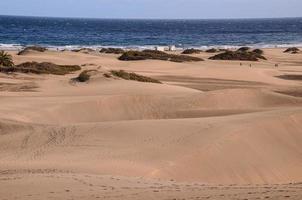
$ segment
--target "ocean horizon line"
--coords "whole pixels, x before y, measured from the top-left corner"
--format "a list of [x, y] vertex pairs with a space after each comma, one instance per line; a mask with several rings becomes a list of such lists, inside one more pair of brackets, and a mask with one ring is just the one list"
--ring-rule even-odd
[[194, 21], [201, 21], [206, 20], [204, 21], [217, 20], [221, 21], [228, 20], [266, 20], [295, 19], [302, 19], [302, 16], [290, 17], [253, 17], [233, 18], [131, 18], [127, 17], [123, 18], [122, 17], [116, 18], [96, 17], [82, 17], [62, 16], [49, 16], [21, 15], [1, 15], [0, 13], [0, 17], [11, 17], [30, 18], [41, 18], [60, 19], [72, 19], [91, 20], [142, 20], [161, 21], [179, 21], [183, 20]]

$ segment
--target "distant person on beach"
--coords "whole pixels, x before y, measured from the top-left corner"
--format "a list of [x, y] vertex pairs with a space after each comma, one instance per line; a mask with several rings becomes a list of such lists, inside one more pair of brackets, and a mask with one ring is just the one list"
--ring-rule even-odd
[[279, 67], [279, 64], [275, 64], [275, 67]]

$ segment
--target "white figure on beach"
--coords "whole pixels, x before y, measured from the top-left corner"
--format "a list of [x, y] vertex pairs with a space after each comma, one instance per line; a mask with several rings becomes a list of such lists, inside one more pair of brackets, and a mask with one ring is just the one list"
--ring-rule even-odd
[[156, 45], [155, 50], [160, 51], [165, 51], [165, 47], [161, 46], [157, 46]]
[[173, 45], [172, 45], [168, 47], [168, 50], [171, 51], [175, 51], [176, 49], [177, 48]]

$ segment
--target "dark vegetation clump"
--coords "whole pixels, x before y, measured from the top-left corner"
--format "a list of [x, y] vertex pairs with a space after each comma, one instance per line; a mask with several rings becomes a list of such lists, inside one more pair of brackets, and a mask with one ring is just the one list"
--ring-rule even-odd
[[208, 59], [217, 60], [229, 60], [248, 61], [258, 61], [259, 59], [266, 60], [266, 59], [263, 55], [263, 50], [259, 49], [250, 50], [252, 49], [248, 47], [242, 47], [235, 51], [226, 50], [225, 52], [224, 52], [211, 57]]
[[0, 68], [0, 72], [9, 73], [16, 72], [25, 73], [44, 74], [64, 75], [72, 72], [77, 71], [81, 69], [81, 67], [76, 65], [58, 65], [51, 63], [45, 62], [41, 63], [35, 62], [26, 62], [21, 64], [10, 67], [2, 67]]
[[119, 48], [102, 48], [100, 51], [100, 53], [113, 54], [123, 54], [125, 51], [123, 49]]
[[17, 55], [24, 55], [29, 52], [32, 51], [41, 52], [45, 52], [47, 49], [45, 47], [37, 46], [31, 46], [27, 47], [20, 51]]
[[73, 52], [77, 52], [78, 54], [78, 52], [87, 54], [90, 53], [95, 52], [95, 50], [90, 48], [83, 48], [79, 49], [75, 49], [71, 51]]
[[276, 77], [279, 78], [287, 80], [291, 80], [302, 81], [302, 75], [294, 74], [287, 74], [285, 75], [281, 75]]
[[128, 51], [123, 54], [119, 57], [119, 60], [126, 61], [146, 60], [150, 59], [155, 60], [161, 60], [175, 62], [192, 62], [203, 61], [203, 59], [195, 57], [188, 56], [186, 55], [182, 55], [168, 54], [164, 52], [155, 50], [145, 50], [143, 51]]
[[77, 78], [75, 78], [77, 81], [82, 82], [86, 82], [90, 80], [91, 74], [91, 73], [97, 71], [95, 70], [85, 70], [81, 72]]
[[198, 54], [202, 52], [202, 50], [191, 48], [192, 49], [187, 49], [182, 52], [182, 54]]
[[204, 52], [210, 53], [214, 53], [219, 52], [219, 50], [215, 48], [212, 48], [207, 50]]
[[260, 49], [255, 49], [251, 52], [261, 55], [265, 54], [264, 53], [264, 51]]
[[142, 82], [158, 83], [162, 83], [160, 81], [149, 77], [144, 76], [134, 73], [129, 73], [123, 70], [113, 70], [112, 69], [111, 74], [114, 76], [127, 80], [132, 80]]
[[14, 66], [13, 60], [11, 55], [3, 51], [0, 51], [0, 66], [10, 67]]
[[117, 59], [124, 61], [142, 60], [151, 59], [154, 58], [149, 55], [147, 55], [147, 54], [140, 51], [128, 51], [124, 53]]
[[226, 51], [226, 52], [218, 54], [209, 58], [209, 59], [214, 60], [230, 60], [247, 61], [258, 61], [260, 59], [266, 60], [267, 59], [263, 56], [259, 54], [254, 52], [244, 51]]
[[240, 48], [236, 51], [243, 52], [248, 52], [250, 49], [250, 47], [242, 47]]
[[300, 52], [300, 49], [296, 47], [292, 47], [287, 49], [284, 51], [284, 53], [288, 53], [295, 54]]

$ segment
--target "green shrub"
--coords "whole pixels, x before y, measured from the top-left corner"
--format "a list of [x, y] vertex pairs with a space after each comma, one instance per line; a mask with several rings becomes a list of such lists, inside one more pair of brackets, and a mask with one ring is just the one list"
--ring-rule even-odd
[[12, 61], [12, 56], [7, 53], [3, 51], [0, 51], [0, 66], [10, 67], [14, 66], [13, 59]]

